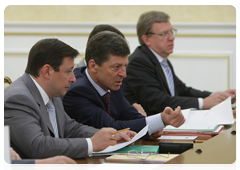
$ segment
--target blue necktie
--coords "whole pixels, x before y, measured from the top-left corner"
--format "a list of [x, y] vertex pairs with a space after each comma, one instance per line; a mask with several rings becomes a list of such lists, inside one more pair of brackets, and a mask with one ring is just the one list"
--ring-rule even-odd
[[175, 96], [174, 82], [171, 70], [169, 66], [168, 65], [167, 61], [165, 60], [164, 59], [161, 63], [166, 73], [168, 81], [168, 85], [170, 90], [171, 95], [174, 96]]
[[51, 99], [50, 99], [46, 106], [47, 106], [49, 116], [54, 132], [55, 138], [59, 138], [58, 131], [57, 123], [56, 118], [55, 108]]

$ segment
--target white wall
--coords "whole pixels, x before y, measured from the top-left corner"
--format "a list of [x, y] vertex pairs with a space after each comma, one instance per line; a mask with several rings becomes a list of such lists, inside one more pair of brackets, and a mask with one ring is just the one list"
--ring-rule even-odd
[[[217, 91], [222, 91], [231, 88], [236, 88], [236, 23], [172, 23], [174, 28], [178, 29], [178, 34], [175, 41], [174, 53], [169, 58], [173, 65], [176, 73], [179, 78], [188, 85], [202, 90]], [[96, 24], [109, 24], [114, 26], [124, 33], [132, 51], [139, 45], [136, 34], [136, 23], [122, 23], [118, 22], [113, 23], [81, 22], [4, 22], [4, 76], [9, 76], [13, 81], [23, 74], [27, 63], [27, 56], [30, 49], [38, 40], [45, 38], [58, 38], [68, 44], [75, 48], [82, 54], [84, 54], [88, 35]], [[80, 60], [81, 56], [75, 59], [76, 64]]]

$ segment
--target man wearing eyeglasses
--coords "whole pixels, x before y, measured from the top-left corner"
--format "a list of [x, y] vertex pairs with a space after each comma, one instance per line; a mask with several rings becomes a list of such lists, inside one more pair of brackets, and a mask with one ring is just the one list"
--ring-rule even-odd
[[129, 103], [140, 103], [148, 115], [156, 114], [163, 111], [166, 106], [174, 108], [180, 105], [182, 109], [190, 108], [203, 109], [208, 109], [224, 100], [230, 96], [236, 96], [236, 90], [228, 90], [223, 92], [213, 93], [206, 91], [197, 90], [186, 86], [176, 75], [170, 62], [167, 57], [173, 52], [175, 36], [178, 32], [173, 27], [169, 21], [169, 16], [163, 12], [155, 11], [151, 11], [143, 14], [140, 17], [137, 24], [137, 31], [138, 39], [141, 45], [129, 56], [129, 63], [127, 69], [127, 77], [123, 80], [124, 94]]

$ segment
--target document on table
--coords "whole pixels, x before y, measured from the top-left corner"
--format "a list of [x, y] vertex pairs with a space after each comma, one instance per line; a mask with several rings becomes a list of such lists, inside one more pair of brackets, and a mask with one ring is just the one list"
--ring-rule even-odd
[[174, 136], [163, 135], [157, 139], [173, 140], [193, 140], [197, 138], [199, 136]]
[[123, 169], [140, 170], [151, 170], [159, 166], [160, 165], [146, 164], [134, 164], [126, 163], [128, 164], [122, 163], [103, 163], [101, 164], [96, 166], [90, 169], [93, 170], [116, 170]]
[[100, 152], [93, 152], [94, 154], [97, 153], [101, 153], [112, 152], [122, 148], [134, 142], [139, 139], [143, 136], [148, 132], [148, 125], [146, 125], [143, 129], [134, 136], [131, 141], [126, 142], [114, 145], [115, 146], [110, 146], [106, 148], [106, 149]]
[[234, 119], [231, 107], [231, 97], [229, 97], [229, 98], [208, 110], [196, 110], [192, 111], [188, 109], [186, 110], [182, 110], [182, 112], [184, 116], [186, 121], [185, 120], [184, 124], [177, 128], [170, 125], [166, 126], [163, 130], [190, 131], [188, 130], [197, 131], [201, 130], [204, 131], [215, 131], [218, 126], [221, 125], [229, 125], [234, 123]]

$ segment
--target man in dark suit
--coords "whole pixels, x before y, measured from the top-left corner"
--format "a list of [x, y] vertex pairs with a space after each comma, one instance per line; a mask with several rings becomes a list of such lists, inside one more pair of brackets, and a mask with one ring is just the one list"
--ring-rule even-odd
[[[98, 32], [105, 31], [110, 31], [114, 32], [118, 34], [124, 38], [125, 38], [125, 37], [121, 31], [120, 31], [116, 28], [110, 25], [106, 24], [98, 24], [100, 25], [96, 25], [91, 32], [88, 38], [87, 44], [88, 43], [92, 36], [98, 33]], [[146, 113], [140, 104], [134, 103], [132, 104], [138, 112], [145, 116], [146, 116]], [[74, 67], [76, 68], [80, 67], [85, 66], [87, 65], [85, 60], [84, 58]]]
[[78, 51], [61, 41], [56, 39], [44, 39], [37, 42], [31, 49], [29, 54], [27, 67], [24, 74], [4, 90], [4, 119], [5, 125], [10, 125], [10, 133], [11, 145], [15, 151], [19, 154], [21, 158], [29, 158], [34, 159], [52, 157], [58, 155], [64, 155], [73, 158], [84, 158], [91, 154], [102, 150], [111, 145], [115, 145], [119, 141], [128, 140], [137, 133], [131, 131], [119, 133], [113, 128], [108, 128], [96, 129], [92, 127], [81, 124], [72, 119], [65, 113], [60, 96], [65, 95], [67, 90], [76, 80], [73, 73], [74, 63], [74, 58], [79, 54]]
[[151, 11], [141, 15], [137, 24], [137, 29], [138, 39], [141, 45], [129, 56], [129, 64], [127, 68], [127, 77], [123, 80], [124, 94], [126, 98], [131, 104], [136, 102], [142, 105], [142, 106], [148, 115], [152, 115], [163, 111], [166, 106], [174, 108], [180, 105], [182, 109], [190, 108], [203, 109], [208, 109], [224, 100], [230, 96], [234, 97], [236, 94], [236, 90], [228, 90], [224, 92], [213, 93], [206, 91], [200, 91], [186, 86], [176, 75], [170, 62], [167, 58], [173, 51], [175, 37], [177, 30], [173, 28], [169, 20], [169, 16], [163, 12]]
[[146, 117], [137, 112], [123, 96], [122, 80], [126, 77], [126, 67], [128, 63], [128, 56], [130, 52], [128, 45], [125, 39], [116, 33], [108, 31], [103, 31], [94, 35], [89, 41], [87, 45], [85, 56], [87, 67], [76, 68], [74, 71], [76, 78], [76, 83], [72, 84], [63, 99], [64, 108], [71, 118], [75, 119], [79, 122], [98, 128], [107, 127], [112, 127], [118, 130], [125, 128], [129, 128], [134, 131], [139, 132], [146, 124], [150, 124], [147, 136], [152, 135], [151, 138], [156, 138], [160, 136], [159, 130], [170, 124], [177, 127], [184, 123], [184, 118], [179, 107], [174, 111], [170, 108], [166, 108], [161, 114], [157, 114], [153, 116]]

